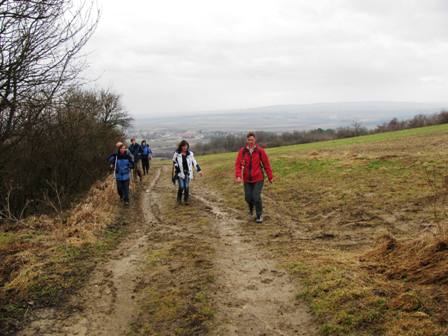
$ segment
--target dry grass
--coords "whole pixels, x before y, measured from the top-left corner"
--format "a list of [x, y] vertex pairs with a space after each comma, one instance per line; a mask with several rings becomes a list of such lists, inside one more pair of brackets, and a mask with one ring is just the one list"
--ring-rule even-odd
[[419, 321], [424, 321], [427, 329], [429, 319], [437, 325], [444, 326], [448, 325], [448, 316], [446, 308], [448, 304], [448, 240], [428, 237], [413, 240], [399, 241], [390, 236], [383, 236], [375, 248], [361, 257], [362, 267], [371, 274], [384, 281], [384, 286], [390, 289], [390, 308], [401, 311], [406, 315], [410, 315], [412, 319], [409, 324], [415, 324], [415, 317]]
[[36, 307], [60, 304], [65, 296], [80, 286], [89, 271], [94, 265], [94, 259], [115, 244], [116, 238], [120, 235], [121, 229], [116, 225], [119, 221], [120, 210], [114, 188], [112, 178], [96, 183], [82, 200], [73, 208], [52, 217], [46, 215], [29, 217], [7, 232], [0, 232], [0, 257], [2, 261], [0, 272], [0, 328], [8, 332], [17, 329], [26, 317], [27, 311]]

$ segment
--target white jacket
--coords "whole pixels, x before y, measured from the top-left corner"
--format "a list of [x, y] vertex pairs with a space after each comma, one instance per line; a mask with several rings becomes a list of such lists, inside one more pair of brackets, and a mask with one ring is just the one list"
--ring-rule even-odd
[[176, 151], [173, 156], [173, 162], [176, 168], [177, 176], [182, 179], [189, 177], [190, 180], [193, 179], [193, 175], [194, 175], [193, 171], [196, 169], [197, 172], [201, 171], [201, 169], [194, 157], [194, 155], [192, 151], [188, 151], [186, 159], [187, 159], [188, 171], [188, 176], [185, 175], [183, 169], [182, 154]]

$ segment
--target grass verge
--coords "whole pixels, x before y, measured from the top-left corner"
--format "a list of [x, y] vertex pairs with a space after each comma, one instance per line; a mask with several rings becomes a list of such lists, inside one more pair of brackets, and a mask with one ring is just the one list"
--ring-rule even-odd
[[98, 261], [105, 257], [108, 251], [114, 249], [127, 231], [131, 209], [123, 209], [118, 203], [112, 181], [108, 179], [103, 182], [98, 182], [90, 191], [84, 200], [72, 209], [53, 217], [45, 216], [37, 216], [28, 218], [9, 231], [0, 233], [0, 255], [2, 262], [0, 273], [0, 329], [4, 335], [13, 334], [25, 325], [32, 310], [39, 308], [62, 306], [70, 295], [76, 292], [85, 282]]

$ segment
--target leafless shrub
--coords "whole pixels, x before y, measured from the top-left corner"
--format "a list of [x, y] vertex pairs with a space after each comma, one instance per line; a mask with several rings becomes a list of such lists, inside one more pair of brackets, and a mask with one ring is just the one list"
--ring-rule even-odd
[[6, 221], [12, 223], [19, 224], [24, 218], [26, 211], [29, 206], [34, 200], [29, 199], [22, 205], [20, 210], [18, 212], [13, 204], [13, 195], [14, 189], [10, 184], [6, 189], [4, 199], [1, 205], [0, 212], [0, 221]]
[[23, 138], [31, 128], [39, 124], [44, 114], [51, 105], [54, 98], [64, 86], [71, 83], [77, 76], [82, 68], [82, 64], [75, 59], [96, 28], [98, 17], [98, 13], [94, 11], [92, 4], [85, 1], [76, 7], [72, 0], [23, 1], [7, 0], [2, 0], [0, 5], [0, 150], [13, 146]]

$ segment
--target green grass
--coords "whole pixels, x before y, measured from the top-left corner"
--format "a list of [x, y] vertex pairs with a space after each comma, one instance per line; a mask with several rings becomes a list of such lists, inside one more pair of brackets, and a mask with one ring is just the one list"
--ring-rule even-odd
[[319, 328], [322, 335], [331, 336], [384, 334], [384, 329], [382, 325], [387, 307], [385, 299], [374, 294], [374, 285], [364, 281], [361, 285], [351, 271], [340, 266], [332, 266], [312, 265], [302, 262], [297, 262], [287, 265], [289, 272], [301, 281], [302, 290], [298, 293], [298, 299], [305, 300], [319, 320], [323, 321]]
[[[315, 150], [332, 149], [340, 147], [345, 147], [355, 145], [366, 144], [378, 142], [388, 142], [398, 140], [405, 138], [427, 136], [434, 136], [448, 133], [448, 124], [443, 124], [441, 125], [431, 126], [412, 129], [374, 134], [350, 138], [316, 142], [312, 143], [286, 146], [271, 148], [267, 150], [269, 154], [273, 155], [277, 154], [285, 154], [293, 152], [313, 151]], [[225, 153], [221, 154], [213, 154], [204, 156], [200, 156], [201, 160], [208, 162], [223, 159], [228, 159], [236, 155], [233, 153]]]
[[[427, 307], [437, 307], [437, 298], [427, 295], [441, 290], [440, 286], [424, 289], [403, 279], [393, 280], [385, 279], [379, 271], [360, 269], [359, 257], [375, 246], [377, 237], [389, 233], [402, 240], [412, 240], [428, 229], [437, 230], [440, 220], [448, 210], [445, 181], [448, 175], [448, 125], [441, 125], [351, 138], [267, 149], [276, 179], [272, 185], [266, 185], [264, 191], [267, 219], [262, 228], [243, 227], [257, 239], [259, 245], [284, 264], [298, 284], [298, 299], [308, 303], [320, 326], [320, 335], [411, 335], [440, 336], [447, 332], [447, 328], [440, 325], [436, 312]], [[246, 210], [241, 186], [233, 183], [236, 152], [203, 156], [198, 158], [205, 174], [202, 183], [213, 189], [223, 198], [226, 205], [239, 211], [243, 217]], [[392, 303], [401, 300], [402, 291], [414, 292], [420, 303], [425, 296], [428, 303], [413, 310]], [[330, 234], [328, 239], [315, 239], [323, 235]], [[423, 309], [428, 315], [418, 315]]]
[[299, 145], [288, 146], [271, 149], [269, 153], [280, 153], [297, 150], [307, 150], [330, 149], [342, 146], [347, 146], [364, 144], [378, 142], [388, 142], [405, 138], [431, 135], [431, 136], [448, 133], [448, 124], [444, 124], [442, 125], [438, 125], [398, 131], [381, 133], [356, 137], [343, 139], [332, 140]]
[[10, 232], [0, 232], [0, 251], [6, 248], [15, 240], [16, 236], [14, 233]]

